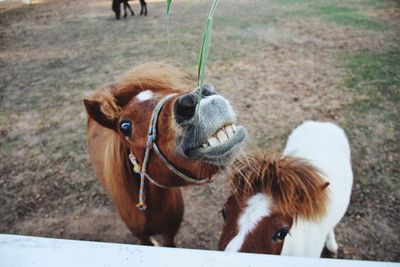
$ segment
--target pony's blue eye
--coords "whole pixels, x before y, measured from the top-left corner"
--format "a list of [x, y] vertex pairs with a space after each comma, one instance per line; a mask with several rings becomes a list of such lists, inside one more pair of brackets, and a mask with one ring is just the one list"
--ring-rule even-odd
[[125, 121], [121, 121], [120, 126], [120, 130], [124, 136], [129, 137], [132, 135], [132, 123], [130, 121], [124, 120]]
[[286, 228], [281, 228], [274, 234], [273, 239], [274, 241], [283, 240], [284, 240], [287, 235], [289, 232], [290, 231]]

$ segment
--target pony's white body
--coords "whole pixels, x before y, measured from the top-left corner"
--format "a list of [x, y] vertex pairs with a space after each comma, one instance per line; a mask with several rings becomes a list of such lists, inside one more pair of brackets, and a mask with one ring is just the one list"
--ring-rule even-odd
[[351, 165], [350, 150], [349, 144], [343, 129], [332, 123], [326, 123], [311, 121], [307, 121], [296, 128], [290, 135], [284, 150], [284, 155], [302, 158], [307, 160], [321, 171], [322, 177], [329, 182], [328, 202], [326, 215], [318, 221], [310, 221], [300, 217], [295, 220], [290, 230], [290, 234], [286, 236], [281, 255], [319, 257], [325, 245], [332, 253], [337, 253], [337, 245], [334, 234], [334, 228], [346, 212], [350, 199], [353, 177]]

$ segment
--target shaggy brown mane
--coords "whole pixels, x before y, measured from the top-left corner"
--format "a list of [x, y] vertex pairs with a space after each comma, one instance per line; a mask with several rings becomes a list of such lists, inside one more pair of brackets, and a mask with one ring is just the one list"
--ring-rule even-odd
[[[135, 229], [135, 232], [141, 232], [145, 224], [145, 219], [136, 208], [132, 209], [131, 207], [135, 207], [138, 196], [138, 193], [134, 185], [139, 183], [139, 178], [136, 174], [132, 172], [130, 163], [128, 161], [128, 149], [121, 141], [117, 134], [111, 131], [109, 131], [104, 144], [104, 151], [102, 161], [104, 164], [102, 170], [102, 174], [99, 178], [110, 197], [112, 197], [114, 203], [118, 210], [121, 217], [126, 220], [127, 225], [131, 229]], [[130, 217], [134, 217], [136, 220], [129, 220]]]
[[142, 91], [147, 90], [152, 90], [154, 93], [167, 91], [170, 93], [176, 92], [177, 93], [186, 91], [189, 87], [189, 78], [186, 76], [176, 68], [166, 64], [160, 63], [148, 63], [136, 67], [130, 70], [119, 80], [115, 83], [106, 86], [94, 92], [90, 99], [102, 103], [100, 110], [110, 119], [114, 119], [118, 117], [122, 107], [126, 105], [130, 100]]
[[306, 161], [298, 158], [278, 156], [268, 156], [261, 153], [257, 153], [253, 155], [252, 164], [234, 171], [230, 174], [237, 194], [251, 195], [257, 192], [263, 192], [272, 197], [276, 210], [288, 215], [295, 216], [301, 216], [310, 219], [316, 220], [320, 218], [325, 214], [328, 197], [326, 187], [330, 184], [325, 182], [316, 168]]
[[136, 90], [140, 91], [149, 89], [156, 92], [165, 91], [172, 91], [183, 90], [187, 89], [189, 79], [181, 71], [174, 67], [166, 64], [160, 63], [147, 63], [136, 67], [128, 71], [122, 78], [118, 83], [117, 89], [118, 93], [122, 93], [127, 90], [128, 91]]

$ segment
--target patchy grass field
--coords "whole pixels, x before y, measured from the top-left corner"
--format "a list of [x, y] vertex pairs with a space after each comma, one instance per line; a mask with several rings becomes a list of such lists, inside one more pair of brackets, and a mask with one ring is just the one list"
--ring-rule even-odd
[[[252, 0], [221, 0], [214, 18], [214, 33], [205, 80], [214, 84], [236, 107], [240, 120], [249, 130], [248, 148], [262, 147], [270, 151], [279, 151], [293, 128], [306, 119], [331, 120], [345, 128], [351, 143], [355, 180], [351, 204], [345, 217], [336, 229], [341, 258], [400, 261], [400, 231], [400, 6], [399, 1], [377, 0]], [[171, 48], [167, 47], [163, 1], [149, 1], [149, 17], [134, 16], [115, 22], [109, 0], [66, 1], [53, 0], [25, 6], [14, 0], [0, 3], [0, 174], [0, 232], [66, 238], [136, 243], [135, 239], [120, 220], [102, 188], [94, 177], [88, 158], [85, 133], [86, 121], [82, 100], [87, 93], [105, 83], [111, 82], [134, 65], [150, 61], [164, 61], [178, 66], [195, 76], [204, 23], [212, 1], [202, 0], [174, 0], [171, 11]], [[229, 192], [228, 184], [219, 178], [210, 187], [184, 189], [186, 204], [185, 220], [177, 237], [179, 247], [216, 249], [222, 222], [219, 212]], [[135, 1], [132, 6], [138, 11], [139, 4]]]

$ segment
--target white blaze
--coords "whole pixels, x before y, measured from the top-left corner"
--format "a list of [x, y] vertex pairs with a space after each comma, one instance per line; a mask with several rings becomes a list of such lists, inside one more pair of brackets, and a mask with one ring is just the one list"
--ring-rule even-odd
[[266, 194], [258, 193], [251, 197], [247, 202], [247, 206], [240, 216], [238, 221], [239, 231], [237, 235], [229, 242], [224, 251], [232, 251], [236, 252], [240, 250], [243, 244], [248, 233], [252, 231], [263, 218], [269, 216], [271, 212], [271, 200]]
[[145, 101], [151, 99], [153, 96], [153, 92], [151, 90], [148, 90], [144, 91], [140, 93], [136, 96], [137, 99], [142, 102], [143, 101]]

